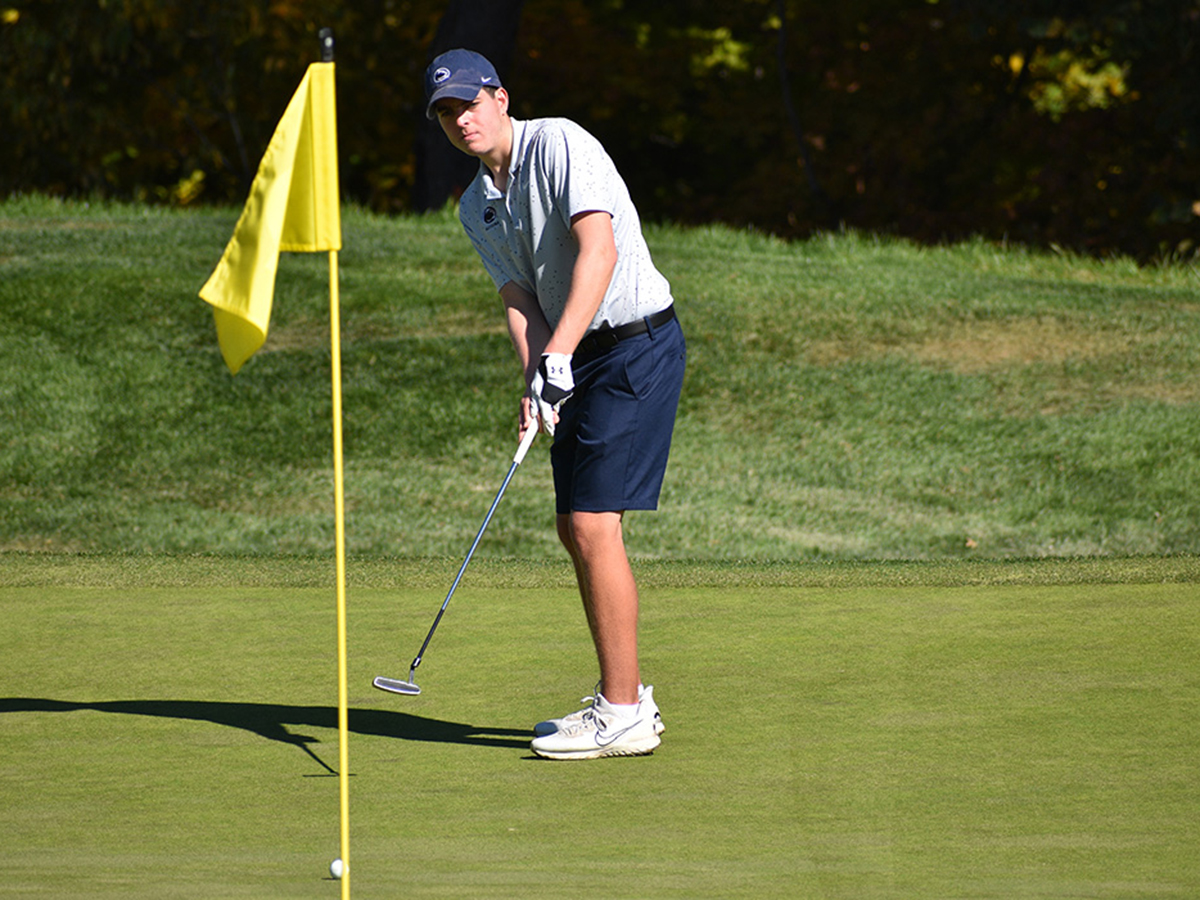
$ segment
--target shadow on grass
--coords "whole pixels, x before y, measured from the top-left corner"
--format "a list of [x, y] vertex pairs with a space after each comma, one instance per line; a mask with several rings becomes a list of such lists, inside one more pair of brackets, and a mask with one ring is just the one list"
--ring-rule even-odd
[[[299, 747], [329, 772], [335, 772], [316, 755], [308, 745], [321, 742], [318, 738], [289, 732], [287, 725], [337, 729], [337, 707], [277, 705], [273, 704], [174, 700], [136, 700], [87, 703], [35, 698], [0, 698], [0, 714], [16, 712], [65, 712], [88, 711], [202, 721], [246, 730], [269, 740]], [[414, 741], [508, 748], [526, 748], [533, 734], [528, 730], [488, 728], [425, 718], [409, 714], [369, 709], [349, 709], [348, 728], [351, 733]]]

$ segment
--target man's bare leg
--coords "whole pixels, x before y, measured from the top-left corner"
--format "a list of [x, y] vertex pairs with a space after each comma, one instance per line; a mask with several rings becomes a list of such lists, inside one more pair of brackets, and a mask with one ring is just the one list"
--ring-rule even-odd
[[587, 620], [597, 653], [604, 697], [613, 704], [637, 704], [640, 679], [637, 642], [639, 600], [636, 583], [624, 548], [621, 512], [586, 513], [575, 512], [558, 517], [558, 532], [573, 561]]

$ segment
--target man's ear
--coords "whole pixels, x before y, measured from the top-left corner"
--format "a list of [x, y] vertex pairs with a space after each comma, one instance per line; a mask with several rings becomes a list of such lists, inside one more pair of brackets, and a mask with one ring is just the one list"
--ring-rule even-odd
[[508, 113], [509, 105], [509, 96], [505, 88], [501, 87], [496, 90], [496, 98], [501, 107], [501, 111], [504, 115]]

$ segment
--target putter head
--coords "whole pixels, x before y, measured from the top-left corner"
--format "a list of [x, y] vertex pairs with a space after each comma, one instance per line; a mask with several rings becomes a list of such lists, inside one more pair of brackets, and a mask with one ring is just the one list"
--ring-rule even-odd
[[378, 676], [373, 680], [374, 687], [386, 691], [399, 694], [412, 696], [419, 695], [421, 691], [420, 687], [413, 681], [408, 681]]

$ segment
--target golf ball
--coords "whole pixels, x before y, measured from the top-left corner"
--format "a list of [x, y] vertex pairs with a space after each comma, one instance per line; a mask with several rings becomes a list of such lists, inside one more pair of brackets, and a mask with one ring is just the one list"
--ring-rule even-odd
[[335, 879], [341, 879], [344, 871], [344, 865], [341, 858], [336, 858], [330, 865], [330, 870], [331, 876]]

